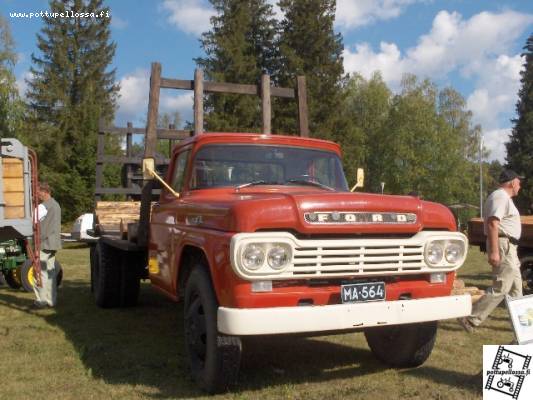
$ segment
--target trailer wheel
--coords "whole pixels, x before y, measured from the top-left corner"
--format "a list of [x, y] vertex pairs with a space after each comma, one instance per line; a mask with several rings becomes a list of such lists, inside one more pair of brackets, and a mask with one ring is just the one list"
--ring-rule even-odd
[[237, 380], [242, 349], [240, 337], [223, 335], [217, 331], [217, 312], [218, 306], [207, 268], [199, 261], [193, 268], [186, 285], [184, 307], [184, 323], [186, 348], [193, 377], [199, 386], [209, 393], [218, 393], [228, 390]]
[[11, 269], [7, 271], [4, 271], [4, 276], [5, 280], [9, 287], [13, 289], [19, 289], [22, 287], [22, 283], [20, 277], [20, 270], [21, 269], [17, 268], [15, 269]]
[[96, 261], [95, 260], [95, 250], [96, 246], [92, 245], [90, 245], [90, 289], [92, 294], [94, 291], [94, 265]]
[[120, 267], [118, 257], [118, 252], [110, 246], [99, 242], [96, 246], [95, 250], [94, 275], [93, 273], [94, 283], [94, 295], [97, 306], [104, 308], [118, 307], [120, 304], [120, 290], [121, 286], [120, 279]]
[[533, 255], [526, 255], [520, 259], [521, 266], [521, 270], [523, 282], [523, 289], [524, 295], [531, 294], [533, 293]]
[[437, 321], [423, 323], [377, 327], [365, 330], [365, 336], [368, 344], [373, 354], [381, 361], [393, 367], [402, 368], [411, 367], [415, 367], [423, 364], [430, 355], [436, 339], [437, 331]]
[[137, 305], [140, 288], [140, 278], [137, 265], [138, 262], [137, 257], [125, 253], [121, 259], [121, 275], [120, 298], [120, 305], [123, 307], [131, 307]]

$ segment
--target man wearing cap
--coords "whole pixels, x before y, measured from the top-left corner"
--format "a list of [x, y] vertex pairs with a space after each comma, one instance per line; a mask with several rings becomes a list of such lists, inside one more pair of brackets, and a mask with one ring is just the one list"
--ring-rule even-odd
[[499, 178], [499, 188], [490, 194], [484, 206], [484, 232], [487, 237], [487, 247], [488, 261], [492, 268], [493, 285], [487, 289], [485, 294], [474, 304], [471, 315], [458, 320], [464, 329], [470, 333], [485, 320], [504, 298], [507, 294], [513, 297], [522, 296], [522, 279], [520, 269], [520, 263], [517, 253], [517, 247], [521, 234], [521, 224], [519, 212], [511, 199], [518, 194], [520, 187], [520, 180], [524, 178], [512, 170], [504, 169]]

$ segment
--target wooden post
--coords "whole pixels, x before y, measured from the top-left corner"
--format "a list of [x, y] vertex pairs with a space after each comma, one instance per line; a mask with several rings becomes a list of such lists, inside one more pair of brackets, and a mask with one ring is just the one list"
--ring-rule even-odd
[[[126, 146], [126, 157], [130, 158], [131, 156], [132, 158], [132, 135], [133, 125], [131, 122], [127, 122]], [[130, 163], [126, 164], [126, 176], [127, 188], [131, 188], [132, 186], [132, 178], [131, 180], [132, 168]], [[131, 195], [128, 195], [126, 198], [131, 199]]]
[[[159, 100], [161, 79], [161, 65], [158, 63], [152, 63], [151, 72], [148, 111], [147, 127], [146, 129], [144, 158], [155, 158], [157, 139], [157, 127]], [[148, 242], [148, 238], [150, 215], [150, 206], [152, 197], [153, 179], [143, 180], [143, 185], [141, 193], [141, 202], [138, 233], [138, 242], [140, 246], [146, 246]]]
[[270, 81], [270, 76], [264, 73], [261, 77], [261, 90], [262, 112], [262, 134], [271, 134], [271, 104]]
[[200, 69], [195, 69], [194, 82], [194, 135], [199, 135], [203, 133], [203, 90], [204, 92], [203, 71]]
[[145, 140], [144, 158], [154, 158], [157, 140], [157, 125], [161, 76], [161, 67], [160, 63], [153, 62], [151, 68], [150, 88], [148, 108], [147, 125]]
[[305, 76], [297, 76], [297, 90], [298, 112], [299, 122], [300, 136], [305, 137], [309, 137], [308, 115], [308, 111], [306, 91], [306, 83]]

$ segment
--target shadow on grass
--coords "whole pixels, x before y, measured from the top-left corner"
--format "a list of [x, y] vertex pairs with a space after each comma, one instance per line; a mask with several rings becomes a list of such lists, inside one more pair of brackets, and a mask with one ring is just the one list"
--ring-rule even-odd
[[403, 374], [433, 382], [447, 385], [453, 387], [460, 387], [474, 393], [478, 393], [481, 395], [483, 383], [482, 371], [474, 375], [470, 375], [454, 371], [431, 367], [423, 367], [421, 368], [413, 369], [402, 371]]
[[[51, 325], [60, 328], [79, 354], [81, 360], [93, 378], [103, 380], [109, 384], [132, 385], [146, 397], [157, 398], [193, 398], [205, 395], [190, 378], [183, 339], [183, 315], [181, 305], [169, 301], [145, 286], [142, 290], [139, 307], [124, 309], [99, 309], [94, 303], [88, 282], [80, 281], [65, 281], [58, 294], [58, 304], [57, 309], [31, 310], [33, 298], [16, 296], [14, 291], [0, 290], [0, 305], [43, 318]], [[234, 389], [235, 393], [292, 383], [311, 382], [326, 382], [330, 380], [368, 375], [386, 368], [375, 360], [369, 350], [355, 348], [318, 339], [293, 336], [244, 338], [243, 343], [244, 348], [239, 385]]]
[[[126, 309], [101, 309], [95, 306], [87, 281], [65, 281], [58, 294], [59, 304], [55, 310], [31, 310], [32, 298], [15, 296], [8, 290], [0, 290], [0, 304], [41, 317], [51, 324], [61, 329], [77, 351], [81, 360], [93, 378], [103, 380], [108, 384], [133, 386], [146, 398], [191, 398], [205, 396], [190, 379], [183, 338], [182, 307], [165, 299], [144, 285], [138, 307]], [[247, 390], [256, 390], [283, 385], [310, 382], [326, 383], [333, 380], [360, 377], [380, 372], [388, 368], [374, 358], [368, 349], [356, 348], [321, 339], [292, 336], [250, 337], [243, 340], [243, 355], [239, 384], [234, 390], [235, 395]], [[468, 384], [470, 376], [438, 368], [423, 367], [403, 372], [435, 382], [454, 386], [459, 382], [465, 382], [468, 389], [473, 391], [478, 386]]]

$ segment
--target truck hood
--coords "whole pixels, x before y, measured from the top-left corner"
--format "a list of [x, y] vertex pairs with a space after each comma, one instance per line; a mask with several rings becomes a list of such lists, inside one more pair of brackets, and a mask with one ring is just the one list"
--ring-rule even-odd
[[455, 219], [449, 209], [437, 203], [427, 202], [411, 196], [396, 196], [361, 193], [327, 192], [315, 189], [287, 191], [274, 188], [262, 187], [260, 191], [248, 188], [240, 192], [216, 191], [199, 191], [188, 193], [180, 201], [183, 212], [184, 223], [219, 230], [239, 232], [272, 231], [276, 230], [293, 231], [302, 234], [403, 234], [415, 233], [423, 229], [437, 229], [456, 230]]

